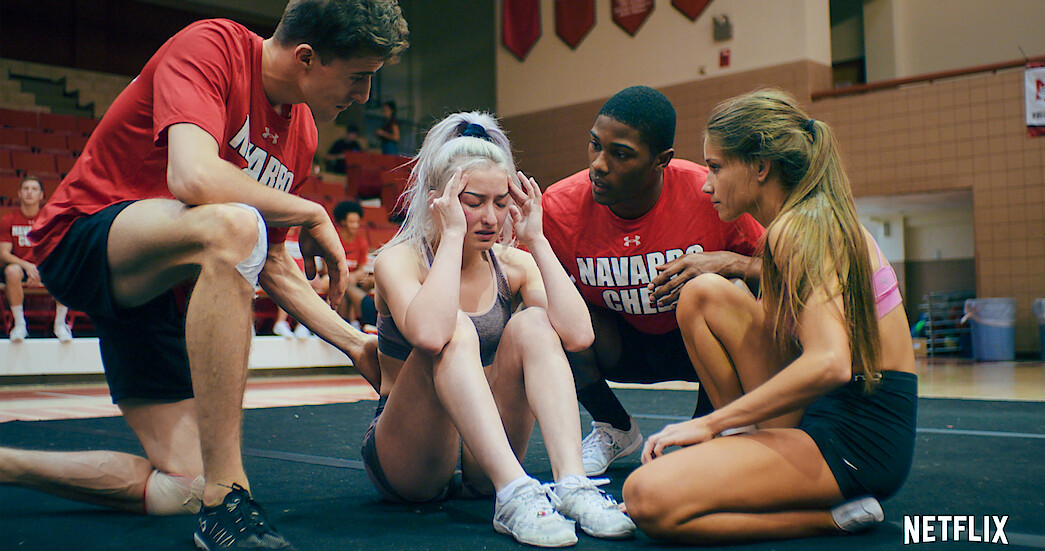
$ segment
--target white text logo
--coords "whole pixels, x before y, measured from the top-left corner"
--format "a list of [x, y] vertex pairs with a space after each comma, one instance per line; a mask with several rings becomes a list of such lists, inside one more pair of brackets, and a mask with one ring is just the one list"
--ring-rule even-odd
[[979, 542], [995, 544], [1008, 544], [1004, 529], [1009, 516], [963, 516], [959, 515], [913, 516], [904, 515], [904, 545], [923, 543], [956, 541], [971, 542]]

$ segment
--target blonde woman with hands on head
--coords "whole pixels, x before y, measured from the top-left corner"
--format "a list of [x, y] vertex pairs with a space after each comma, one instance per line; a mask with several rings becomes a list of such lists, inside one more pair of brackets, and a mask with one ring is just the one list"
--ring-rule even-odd
[[[635, 526], [585, 474], [581, 460], [578, 406], [565, 351], [585, 349], [593, 340], [590, 319], [584, 303], [552, 251], [542, 232], [541, 194], [537, 183], [516, 172], [508, 141], [492, 116], [476, 112], [452, 114], [429, 131], [412, 170], [407, 193], [408, 211], [401, 230], [380, 252], [375, 264], [379, 346], [382, 370], [379, 407], [364, 440], [362, 453], [370, 480], [385, 499], [406, 503], [495, 495], [494, 528], [532, 546], [559, 547], [576, 543], [575, 522], [587, 533], [598, 537], [619, 538], [632, 536]], [[535, 421], [539, 421], [556, 483], [544, 486], [527, 475], [521, 465]], [[513, 233], [530, 252], [508, 246]]]

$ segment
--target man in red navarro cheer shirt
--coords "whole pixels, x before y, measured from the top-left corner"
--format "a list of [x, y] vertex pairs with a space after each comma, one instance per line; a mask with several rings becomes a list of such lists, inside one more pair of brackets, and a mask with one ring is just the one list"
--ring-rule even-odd
[[[194, 539], [199, 548], [292, 549], [251, 498], [241, 455], [241, 405], [251, 338], [252, 304], [256, 284], [313, 332], [345, 352], [366, 377], [377, 373], [375, 340], [353, 329], [315, 293], [282, 245], [288, 226], [299, 226], [308, 275], [315, 275], [315, 256], [323, 257], [330, 276], [329, 304], [338, 305], [346, 288], [347, 264], [337, 233], [323, 206], [296, 196], [309, 173], [317, 142], [315, 119], [330, 120], [354, 102], [367, 102], [372, 75], [407, 48], [407, 25], [395, 0], [296, 0], [289, 3], [272, 38], [264, 39], [231, 20], [204, 20], [192, 24], [167, 41], [112, 104], [73, 168], [40, 214], [30, 235], [43, 282], [58, 300], [90, 315], [98, 334], [111, 395], [142, 444], [148, 459], [112, 452], [1, 456], [0, 463], [23, 465], [12, 481], [61, 495], [146, 513], [199, 512]], [[186, 314], [180, 314], [170, 289], [185, 282], [195, 283]]]
[[[589, 350], [569, 355], [579, 400], [593, 417], [593, 430], [583, 441], [584, 466], [588, 475], [602, 474], [612, 462], [641, 448], [642, 437], [636, 424], [607, 385], [607, 381], [648, 383], [672, 380], [698, 381], [675, 318], [674, 306], [684, 283], [705, 271], [756, 282], [761, 272], [761, 259], [752, 258], [764, 229], [748, 214], [729, 224], [721, 221], [708, 196], [701, 191], [707, 176], [707, 168], [685, 160], [673, 159], [676, 114], [668, 98], [652, 88], [636, 86], [618, 92], [603, 105], [591, 130], [588, 151], [590, 167], [550, 186], [543, 195], [544, 231], [558, 257], [579, 288], [591, 311], [596, 340]], [[694, 417], [712, 411], [712, 405], [701, 387]]]

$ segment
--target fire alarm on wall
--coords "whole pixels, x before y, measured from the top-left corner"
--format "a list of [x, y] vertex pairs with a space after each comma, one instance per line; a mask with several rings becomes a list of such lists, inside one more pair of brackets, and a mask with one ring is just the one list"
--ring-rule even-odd
[[719, 67], [722, 68], [728, 67], [730, 64], [730, 48], [724, 48], [719, 51]]

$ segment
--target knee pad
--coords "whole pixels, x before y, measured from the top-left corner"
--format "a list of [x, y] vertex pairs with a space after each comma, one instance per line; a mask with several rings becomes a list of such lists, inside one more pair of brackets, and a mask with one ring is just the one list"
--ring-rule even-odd
[[252, 287], [257, 288], [258, 278], [264, 266], [267, 255], [267, 228], [264, 219], [258, 210], [251, 206], [240, 203], [233, 203], [233, 205], [246, 209], [255, 215], [257, 221], [258, 231], [258, 239], [250, 255], [238, 264], [236, 268]]
[[149, 515], [164, 515], [195, 514], [201, 510], [204, 487], [204, 479], [202, 475], [193, 479], [180, 475], [169, 474], [154, 470], [147, 480], [144, 493], [144, 512]]

